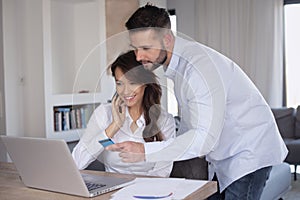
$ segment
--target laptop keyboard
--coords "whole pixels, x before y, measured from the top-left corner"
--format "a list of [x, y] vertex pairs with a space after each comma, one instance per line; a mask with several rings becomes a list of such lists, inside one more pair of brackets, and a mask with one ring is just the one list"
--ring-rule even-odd
[[89, 191], [90, 191], [103, 187], [107, 186], [104, 184], [100, 184], [88, 182], [85, 182], [86, 185]]

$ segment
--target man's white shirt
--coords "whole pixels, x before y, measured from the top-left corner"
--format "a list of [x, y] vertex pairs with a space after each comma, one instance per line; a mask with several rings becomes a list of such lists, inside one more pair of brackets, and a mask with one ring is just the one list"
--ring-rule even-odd
[[178, 133], [179, 136], [173, 141], [169, 141], [161, 143], [149, 143], [145, 144], [146, 160], [152, 162], [156, 161], [177, 160], [183, 160], [205, 155], [206, 159], [209, 163], [209, 174], [210, 180], [215, 172], [218, 178], [221, 192], [231, 183], [245, 175], [264, 167], [279, 164], [284, 160], [288, 152], [279, 132], [274, 118], [268, 105], [258, 90], [252, 82], [240, 68], [234, 62], [210, 48], [195, 42], [182, 39], [177, 37], [175, 43], [172, 57], [164, 76], [173, 80], [175, 93], [180, 108], [181, 116], [180, 127]]

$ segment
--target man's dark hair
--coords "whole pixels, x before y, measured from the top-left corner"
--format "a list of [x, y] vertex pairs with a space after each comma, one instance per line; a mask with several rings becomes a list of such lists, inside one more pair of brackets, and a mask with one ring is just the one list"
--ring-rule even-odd
[[143, 7], [141, 7], [137, 10], [135, 12], [128, 20], [125, 25], [128, 30], [130, 30], [142, 28], [149, 28], [153, 27], [158, 28], [164, 28], [171, 29], [171, 24], [169, 15], [165, 8], [159, 8], [148, 3]]

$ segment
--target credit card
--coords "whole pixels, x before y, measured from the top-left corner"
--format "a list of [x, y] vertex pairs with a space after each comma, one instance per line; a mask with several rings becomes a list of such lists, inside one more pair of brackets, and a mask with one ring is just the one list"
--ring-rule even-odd
[[109, 137], [108, 139], [100, 140], [99, 143], [104, 147], [114, 144], [114, 143]]

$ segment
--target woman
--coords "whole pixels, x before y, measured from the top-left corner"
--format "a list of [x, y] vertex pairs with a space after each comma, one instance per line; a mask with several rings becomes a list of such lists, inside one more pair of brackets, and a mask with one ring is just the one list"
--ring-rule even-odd
[[93, 161], [98, 158], [105, 166], [106, 171], [112, 172], [132, 174], [168, 177], [172, 169], [172, 162], [163, 162], [149, 163], [145, 162], [133, 163], [123, 163], [118, 152], [106, 151], [102, 145], [98, 141], [105, 139], [110, 138], [116, 143], [125, 141], [148, 142], [167, 140], [171, 139], [175, 137], [175, 124], [172, 115], [162, 110], [160, 106], [161, 93], [161, 89], [158, 83], [155, 75], [151, 71], [145, 70], [141, 63], [137, 62], [133, 50], [119, 56], [111, 66], [112, 75], [114, 76], [116, 85], [116, 95], [114, 96], [111, 104], [101, 104], [94, 112], [87, 126], [86, 131], [74, 149], [72, 155], [79, 169], [84, 169]]

